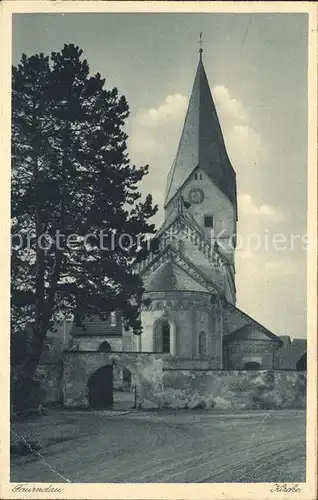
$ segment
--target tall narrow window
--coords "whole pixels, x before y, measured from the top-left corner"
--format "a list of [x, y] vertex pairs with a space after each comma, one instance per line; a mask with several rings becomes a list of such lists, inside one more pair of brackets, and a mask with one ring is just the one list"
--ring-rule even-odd
[[114, 311], [112, 312], [111, 313], [111, 326], [114, 327], [116, 326], [116, 312]]
[[168, 322], [166, 320], [162, 325], [162, 352], [165, 353], [170, 353], [170, 326]]
[[204, 218], [204, 226], [208, 228], [213, 228], [213, 215], [205, 215]]
[[201, 356], [205, 356], [207, 352], [206, 343], [206, 333], [202, 331], [199, 335], [199, 355]]
[[197, 180], [197, 176], [198, 177], [196, 172], [194, 175], [194, 179]]

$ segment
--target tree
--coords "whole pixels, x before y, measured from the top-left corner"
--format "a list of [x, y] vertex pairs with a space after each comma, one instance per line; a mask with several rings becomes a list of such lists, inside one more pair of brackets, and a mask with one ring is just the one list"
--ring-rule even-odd
[[24, 366], [24, 376], [32, 377], [38, 364], [47, 330], [62, 316], [68, 318], [73, 315], [80, 321], [83, 316], [96, 315], [105, 319], [112, 310], [121, 309], [126, 327], [131, 327], [136, 335], [141, 333], [139, 314], [143, 291], [141, 280], [133, 270], [133, 265], [145, 252], [147, 236], [154, 232], [154, 225], [147, 222], [156, 212], [150, 193], [143, 201], [137, 185], [148, 172], [148, 166], [137, 167], [131, 164], [126, 147], [127, 136], [123, 129], [130, 112], [126, 101], [116, 88], [107, 91], [100, 73], [90, 77], [88, 62], [82, 59], [82, 49], [69, 43], [58, 53], [53, 52], [50, 57], [39, 54], [28, 57], [23, 54], [19, 65], [13, 68], [12, 91], [12, 234], [11, 281], [12, 331], [21, 331], [28, 325], [32, 330], [32, 343], [28, 359]]

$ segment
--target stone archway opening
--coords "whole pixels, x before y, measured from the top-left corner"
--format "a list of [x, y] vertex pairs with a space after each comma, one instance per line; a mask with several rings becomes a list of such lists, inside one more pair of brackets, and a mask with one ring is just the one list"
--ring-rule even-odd
[[135, 378], [130, 370], [126, 367], [116, 364], [113, 367], [114, 378], [113, 381], [113, 408], [120, 410], [125, 410], [133, 408], [136, 406], [137, 389], [136, 387]]
[[96, 370], [89, 378], [87, 383], [88, 391], [88, 396], [89, 404], [90, 408], [95, 409], [109, 409], [113, 407], [113, 365], [106, 365]]
[[244, 364], [244, 370], [250, 371], [256, 370], [254, 371], [262, 369], [261, 368], [261, 366], [259, 362], [253, 361], [249, 361]]
[[101, 352], [111, 352], [111, 346], [108, 341], [103, 341], [99, 346], [98, 351]]
[[87, 383], [89, 406], [91, 409], [100, 410], [104, 409], [123, 410], [134, 408], [136, 404], [137, 390], [135, 378], [130, 370], [126, 367], [121, 366], [116, 363], [111, 363], [96, 370], [89, 378]]

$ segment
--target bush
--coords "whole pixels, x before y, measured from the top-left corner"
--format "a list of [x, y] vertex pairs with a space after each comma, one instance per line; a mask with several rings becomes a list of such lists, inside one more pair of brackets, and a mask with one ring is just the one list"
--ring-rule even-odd
[[28, 380], [23, 379], [23, 375], [15, 370], [11, 370], [11, 385], [10, 389], [11, 407], [11, 412], [16, 412], [32, 408], [38, 407], [41, 402], [40, 399], [40, 381]]
[[201, 401], [191, 409], [200, 409], [205, 410], [207, 407], [207, 405], [205, 401]]

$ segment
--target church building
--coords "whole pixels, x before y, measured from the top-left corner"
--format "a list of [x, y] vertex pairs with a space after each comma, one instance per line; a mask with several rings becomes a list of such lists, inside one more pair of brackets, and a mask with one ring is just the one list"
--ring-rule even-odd
[[220, 124], [206, 74], [200, 48], [200, 56], [181, 136], [174, 161], [167, 177], [165, 199], [165, 220], [156, 235], [158, 249], [139, 264], [137, 269], [143, 281], [148, 305], [141, 310], [142, 334], [137, 336], [123, 330], [120, 312], [113, 313], [107, 322], [96, 319], [84, 321], [85, 328], [73, 325], [70, 333], [72, 340], [69, 349], [77, 351], [116, 351], [158, 353], [175, 358], [177, 364], [191, 362], [192, 369], [239, 370], [271, 369], [277, 367], [278, 352], [284, 341], [241, 310], [236, 305], [235, 260], [235, 237], [238, 216], [236, 174], [228, 156]]

